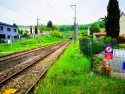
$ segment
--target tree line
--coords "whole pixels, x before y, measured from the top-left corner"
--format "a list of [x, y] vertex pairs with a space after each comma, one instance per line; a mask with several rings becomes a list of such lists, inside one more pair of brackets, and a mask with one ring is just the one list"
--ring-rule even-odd
[[[49, 31], [53, 30], [64, 31], [74, 31], [75, 28], [74, 25], [53, 25], [51, 21], [48, 21], [47, 25], [41, 25], [42, 27], [42, 31]], [[79, 25], [79, 29], [82, 30], [87, 30], [89, 26], [92, 26], [90, 25], [93, 24], [92, 22], [91, 24], [86, 24]], [[94, 22], [95, 25], [96, 24], [101, 28], [105, 28], [105, 21], [96, 21], [98, 22]], [[26, 26], [18, 25], [18, 27], [37, 27], [33, 25], [34, 26]], [[39, 25], [39, 31], [41, 27]]]

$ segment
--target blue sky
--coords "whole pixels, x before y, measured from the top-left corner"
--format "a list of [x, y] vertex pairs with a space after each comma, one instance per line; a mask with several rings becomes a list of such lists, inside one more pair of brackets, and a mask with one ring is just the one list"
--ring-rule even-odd
[[[39, 23], [46, 25], [49, 20], [51, 20], [53, 24], [58, 25], [70, 25], [74, 23], [74, 21], [75, 7], [71, 8], [70, 5], [76, 5], [76, 18], [77, 16], [76, 22], [79, 24], [87, 24], [92, 23], [96, 21], [100, 18], [105, 16], [103, 15], [107, 15], [107, 7], [109, 0], [0, 0], [0, 12], [1, 10], [0, 17], [0, 22], [2, 22], [10, 24], [16, 23], [18, 25], [36, 25], [37, 23], [37, 16], [40, 20], [39, 19]], [[119, 6], [122, 11], [125, 12], [125, 0], [119, 0]]]

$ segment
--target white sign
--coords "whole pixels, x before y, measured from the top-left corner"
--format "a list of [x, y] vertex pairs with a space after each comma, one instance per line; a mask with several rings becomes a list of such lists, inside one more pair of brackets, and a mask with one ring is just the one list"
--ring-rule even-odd
[[8, 40], [8, 44], [11, 44], [11, 42], [12, 41]]

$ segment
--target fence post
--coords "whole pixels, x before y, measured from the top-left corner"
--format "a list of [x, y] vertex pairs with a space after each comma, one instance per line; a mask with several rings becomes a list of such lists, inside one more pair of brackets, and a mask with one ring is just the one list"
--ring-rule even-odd
[[88, 49], [88, 42], [87, 44], [88, 40], [86, 38], [85, 40], [85, 53], [86, 57], [88, 57], [87, 53]]
[[119, 48], [119, 37], [118, 39], [118, 50]]
[[91, 39], [91, 71], [93, 67], [92, 59], [93, 53], [93, 39]]

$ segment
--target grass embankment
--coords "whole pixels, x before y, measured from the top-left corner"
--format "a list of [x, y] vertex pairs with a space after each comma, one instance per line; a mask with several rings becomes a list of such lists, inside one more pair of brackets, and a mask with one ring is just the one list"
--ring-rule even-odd
[[64, 34], [74, 34], [74, 31], [64, 31]]
[[[3, 44], [0, 45], [0, 52], [18, 52], [29, 49], [39, 47], [38, 45], [37, 47], [38, 42], [38, 38], [36, 36], [35, 38], [27, 40], [19, 41], [21, 42], [16, 42], [12, 43], [12, 49], [10, 45], [10, 44], [7, 43]], [[63, 41], [63, 38], [52, 37], [51, 35], [45, 36], [43, 35], [39, 37], [40, 43], [39, 42], [40, 46], [41, 46], [50, 44]], [[9, 53], [0, 53], [0, 55], [4, 55]], [[27, 47], [24, 46], [25, 44], [26, 46]]]
[[90, 71], [90, 61], [82, 55], [79, 52], [78, 43], [77, 41], [76, 48], [78, 49], [75, 49], [73, 44], [69, 45], [66, 50], [57, 61], [55, 61], [53, 65], [49, 68], [47, 72], [41, 80], [35, 86], [35, 88], [33, 92], [31, 93], [40, 94], [77, 94], [99, 94], [110, 94], [108, 93], [115, 94], [125, 94], [125, 81], [119, 79], [113, 78], [109, 78], [95, 74]]

